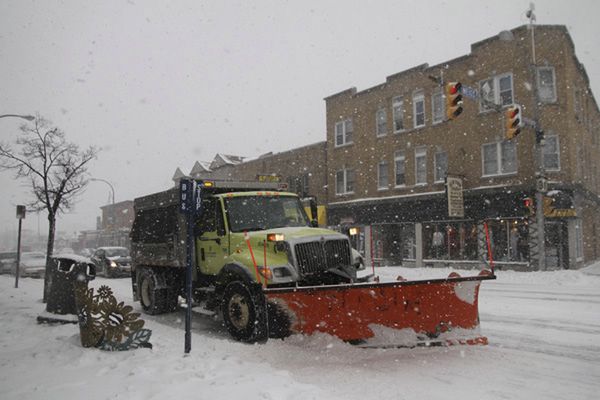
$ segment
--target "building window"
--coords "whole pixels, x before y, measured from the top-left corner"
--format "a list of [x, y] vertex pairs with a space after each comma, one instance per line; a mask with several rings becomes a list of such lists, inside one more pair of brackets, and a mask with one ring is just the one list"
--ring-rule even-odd
[[378, 164], [378, 189], [380, 190], [384, 190], [388, 189], [389, 185], [388, 170], [388, 166], [387, 162], [383, 161]]
[[515, 173], [517, 170], [516, 149], [514, 141], [502, 141], [504, 142], [491, 143], [482, 145], [483, 176], [501, 175], [506, 174]]
[[583, 238], [582, 225], [580, 220], [577, 220], [575, 226], [575, 230], [576, 252], [576, 257], [577, 261], [579, 261], [583, 260], [584, 255], [583, 248]]
[[558, 136], [554, 135], [555, 136], [545, 136], [543, 150], [543, 155], [544, 169], [549, 170], [556, 171], [560, 170], [560, 151], [559, 140]]
[[405, 186], [406, 182], [405, 175], [405, 155], [404, 151], [398, 151], [395, 155], [395, 186]]
[[414, 94], [413, 99], [413, 106], [414, 124], [414, 128], [417, 128], [425, 126], [425, 98], [423, 92], [419, 92]]
[[415, 184], [419, 185], [426, 184], [427, 182], [426, 156], [426, 148], [419, 148], [415, 150]]
[[438, 123], [443, 122], [445, 109], [444, 98], [441, 90], [437, 90], [432, 96], [432, 120], [434, 125]]
[[507, 74], [497, 78], [498, 83], [498, 87], [499, 99], [500, 105], [505, 106], [513, 104], [513, 91], [512, 74]]
[[297, 193], [301, 197], [305, 197], [309, 196], [309, 173], [306, 173], [299, 176], [291, 176], [287, 178], [288, 185], [288, 189], [290, 192]]
[[446, 152], [437, 152], [434, 157], [435, 169], [435, 181], [440, 182], [444, 181], [446, 177], [448, 168], [448, 156]]
[[336, 194], [350, 194], [354, 192], [355, 179], [355, 175], [354, 170], [345, 168], [336, 172]]
[[376, 130], [377, 136], [382, 136], [386, 134], [387, 132], [387, 113], [385, 109], [379, 109], [376, 113]]
[[493, 109], [498, 106], [507, 106], [514, 103], [513, 92], [513, 84], [512, 73], [508, 73], [484, 80], [479, 82], [480, 104], [480, 112], [481, 112]]
[[556, 96], [555, 77], [555, 71], [553, 67], [539, 67], [537, 70], [537, 76], [538, 94], [540, 101], [551, 103], [557, 100]]
[[404, 130], [403, 117], [403, 99], [400, 97], [395, 97], [393, 100], [393, 117], [394, 131], [395, 133], [400, 132]]
[[353, 143], [353, 124], [351, 119], [345, 119], [347, 120], [337, 122], [335, 125], [335, 143], [336, 147], [345, 145]]

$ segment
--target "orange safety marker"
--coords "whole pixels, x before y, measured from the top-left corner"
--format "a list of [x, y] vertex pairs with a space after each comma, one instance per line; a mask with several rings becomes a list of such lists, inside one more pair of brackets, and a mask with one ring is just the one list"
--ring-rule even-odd
[[[265, 239], [263, 242], [264, 256], [264, 260], [263, 267], [265, 272], [264, 272], [266, 275], [267, 267], [267, 242]], [[263, 286], [266, 287], [268, 279], [267, 276], [264, 276], [265, 280]]]
[[485, 232], [488, 251], [488, 256], [490, 261], [490, 265], [492, 273], [493, 275], [494, 271], [494, 265], [492, 252], [491, 243], [488, 230], [488, 227], [487, 223], [484, 223]]
[[245, 240], [251, 256], [255, 271], [256, 279], [259, 284], [262, 284], [262, 280], [261, 280], [257, 265], [250, 242], [249, 235], [247, 231], [245, 231], [244, 234], [244, 238]]

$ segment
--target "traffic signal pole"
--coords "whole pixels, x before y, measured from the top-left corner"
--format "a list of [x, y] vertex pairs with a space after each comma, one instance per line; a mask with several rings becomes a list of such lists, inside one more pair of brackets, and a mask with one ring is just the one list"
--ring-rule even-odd
[[531, 50], [532, 54], [531, 75], [533, 94], [533, 116], [535, 135], [535, 150], [537, 166], [535, 192], [536, 206], [537, 245], [538, 265], [538, 270], [542, 271], [546, 270], [545, 226], [545, 220], [543, 202], [544, 194], [542, 185], [538, 184], [538, 181], [545, 179], [544, 157], [544, 143], [543, 132], [539, 120], [538, 92], [537, 71], [535, 48], [535, 16], [533, 12], [533, 7], [528, 11], [527, 15], [530, 20], [529, 28], [531, 32]]

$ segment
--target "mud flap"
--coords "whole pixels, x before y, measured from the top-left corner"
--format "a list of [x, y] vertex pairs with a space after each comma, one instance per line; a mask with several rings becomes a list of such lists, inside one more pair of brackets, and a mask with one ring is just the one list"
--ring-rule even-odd
[[406, 345], [410, 347], [413, 342], [449, 344], [485, 344], [488, 340], [479, 334], [478, 295], [481, 280], [495, 279], [494, 275], [486, 273], [471, 277], [461, 277], [454, 272], [446, 279], [377, 283], [369, 283], [284, 289], [264, 289], [268, 302], [287, 314], [290, 322], [290, 329], [293, 333], [312, 334], [318, 332], [330, 334], [346, 341], [376, 345]]

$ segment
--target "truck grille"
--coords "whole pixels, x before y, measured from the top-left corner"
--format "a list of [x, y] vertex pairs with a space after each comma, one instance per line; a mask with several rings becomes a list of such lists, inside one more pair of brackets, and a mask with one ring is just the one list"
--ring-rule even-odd
[[304, 275], [311, 274], [327, 270], [327, 269], [350, 265], [350, 250], [348, 240], [331, 240], [324, 242], [314, 242], [295, 244], [295, 252], [297, 264], [300, 273]]

